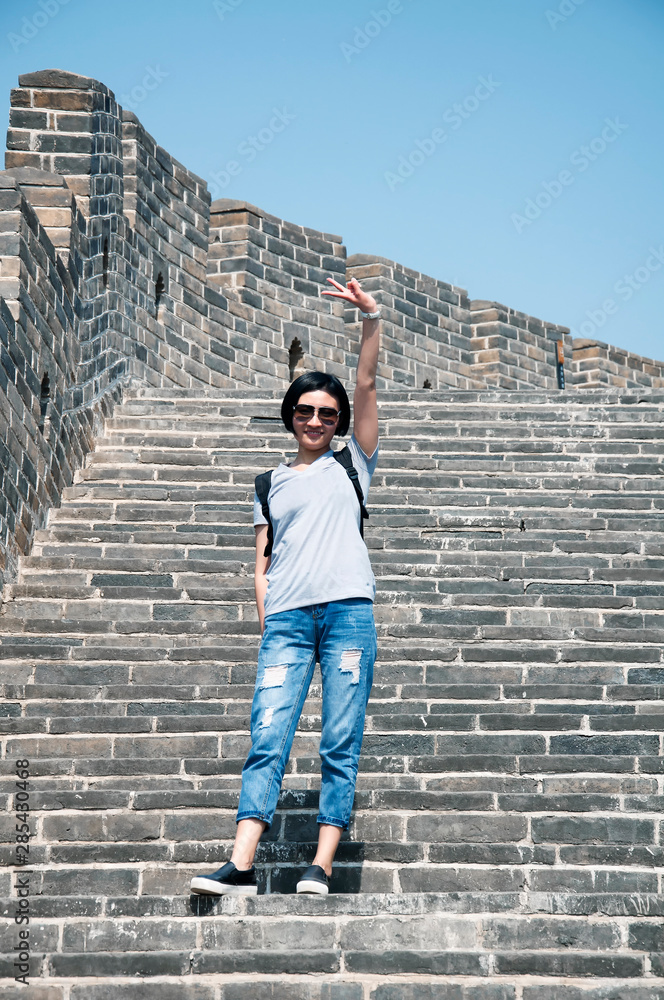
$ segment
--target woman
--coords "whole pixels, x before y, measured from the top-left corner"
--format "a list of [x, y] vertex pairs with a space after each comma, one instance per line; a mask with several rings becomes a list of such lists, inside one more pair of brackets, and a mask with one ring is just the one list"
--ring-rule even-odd
[[[309, 371], [291, 383], [281, 406], [282, 419], [299, 444], [295, 460], [273, 472], [268, 500], [274, 535], [273, 552], [265, 556], [268, 526], [256, 494], [254, 501], [256, 544], [255, 592], [262, 637], [251, 717], [252, 747], [243, 768], [235, 843], [230, 861], [211, 875], [192, 879], [191, 892], [253, 896], [258, 890], [253, 860], [261, 835], [271, 824], [294, 735], [318, 658], [320, 662], [323, 689], [320, 755], [322, 761], [318, 851], [297, 885], [297, 891], [327, 894], [333, 859], [343, 830], [349, 826], [367, 703], [371, 689], [376, 648], [376, 633], [373, 614], [375, 582], [360, 530], [360, 508], [354, 487], [330, 447], [333, 436], [347, 433], [351, 410], [343, 385], [334, 376]], [[353, 434], [348, 445], [365, 499], [378, 456], [378, 421], [375, 382], [379, 341], [379, 315], [375, 301], [353, 277], [345, 287], [329, 277], [336, 291], [326, 290], [321, 294], [345, 299], [361, 310], [364, 317], [353, 404]]]

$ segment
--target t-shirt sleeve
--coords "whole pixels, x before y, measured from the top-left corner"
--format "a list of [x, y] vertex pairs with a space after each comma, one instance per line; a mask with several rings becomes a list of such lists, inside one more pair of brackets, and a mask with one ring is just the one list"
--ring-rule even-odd
[[262, 512], [262, 505], [255, 490], [254, 495], [254, 499], [253, 522], [254, 526], [258, 525], [269, 524]]
[[353, 464], [357, 470], [358, 476], [363, 492], [366, 501], [372, 476], [375, 470], [378, 458], [379, 446], [377, 445], [372, 455], [368, 457], [362, 450], [353, 433], [348, 443], [348, 446], [352, 456]]

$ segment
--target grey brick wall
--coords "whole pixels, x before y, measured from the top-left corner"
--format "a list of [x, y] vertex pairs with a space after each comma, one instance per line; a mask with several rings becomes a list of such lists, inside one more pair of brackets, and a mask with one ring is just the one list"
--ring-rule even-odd
[[664, 387], [664, 361], [657, 361], [634, 354], [626, 350], [614, 347], [603, 342], [575, 337], [573, 341], [574, 361], [574, 385], [578, 388], [603, 388], [609, 386], [629, 388], [651, 388], [660, 389]]
[[474, 372], [477, 378], [484, 379], [488, 385], [502, 389], [556, 389], [558, 385], [557, 374], [557, 343], [562, 340], [566, 378], [574, 385], [572, 342], [567, 328], [540, 320], [499, 303], [480, 300], [470, 302], [470, 318], [474, 359]]
[[208, 256], [208, 281], [226, 295], [230, 312], [243, 323], [228, 343], [235, 352], [235, 361], [248, 372], [248, 379], [238, 370], [237, 378], [264, 387], [281, 387], [300, 371], [312, 367], [323, 367], [348, 383], [356, 362], [358, 337], [352, 342], [346, 329], [343, 304], [320, 294], [323, 289], [332, 287], [326, 280], [329, 275], [342, 283], [346, 276], [346, 251], [340, 237], [283, 221], [243, 201], [220, 199], [211, 205], [210, 241]]
[[[382, 310], [382, 351], [379, 367], [382, 388], [396, 388], [400, 387], [441, 389], [450, 388], [469, 389], [486, 387], [486, 381], [474, 378], [467, 295], [466, 291], [381, 257], [359, 254], [349, 257], [348, 270], [376, 299]], [[356, 323], [355, 337], [359, 338], [360, 328], [356, 310], [347, 316], [350, 323]]]
[[[103, 371], [92, 353], [83, 287], [89, 253], [87, 236], [79, 227], [83, 217], [69, 214], [68, 265], [59, 255], [27, 198], [19, 179], [8, 172], [0, 173], [0, 382], [0, 410], [2, 483], [0, 493], [0, 567], [2, 578], [14, 576], [18, 555], [29, 551], [35, 528], [42, 524], [47, 508], [59, 502], [63, 487], [72, 483], [74, 470], [80, 466], [118, 395], [118, 381], [124, 374], [127, 361], [111, 351], [101, 355]], [[35, 174], [31, 171], [29, 191], [34, 191]], [[65, 189], [45, 186], [45, 192]]]

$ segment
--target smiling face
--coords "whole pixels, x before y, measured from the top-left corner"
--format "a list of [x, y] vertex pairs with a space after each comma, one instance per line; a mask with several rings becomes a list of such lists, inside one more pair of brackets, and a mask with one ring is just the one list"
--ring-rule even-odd
[[[293, 414], [293, 432], [300, 447], [308, 451], [324, 452], [328, 450], [339, 423], [339, 418], [332, 424], [322, 423], [318, 411], [308, 419]], [[322, 390], [317, 390], [304, 393], [298, 398], [298, 403], [315, 407], [330, 407], [336, 410], [340, 409], [338, 400], [331, 394]]]

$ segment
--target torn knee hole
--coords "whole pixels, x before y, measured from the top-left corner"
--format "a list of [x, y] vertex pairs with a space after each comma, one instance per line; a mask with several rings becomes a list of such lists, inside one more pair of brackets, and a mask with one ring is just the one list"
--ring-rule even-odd
[[265, 668], [263, 680], [260, 688], [282, 687], [285, 681], [287, 668], [287, 664], [271, 666]]
[[267, 708], [264, 713], [261, 721], [260, 728], [266, 728], [271, 724], [275, 708], [274, 706]]
[[363, 650], [359, 649], [348, 649], [341, 652], [340, 669], [343, 672], [350, 672], [352, 676], [352, 683], [358, 683], [359, 679], [361, 658]]

